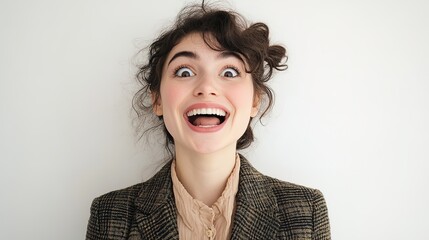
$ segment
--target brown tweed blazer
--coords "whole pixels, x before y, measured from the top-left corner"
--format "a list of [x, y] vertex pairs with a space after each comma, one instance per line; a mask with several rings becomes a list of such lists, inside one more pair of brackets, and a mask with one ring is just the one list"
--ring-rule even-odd
[[[245, 157], [241, 156], [241, 167], [239, 177], [239, 188], [236, 198], [236, 211], [234, 216], [231, 239], [276, 239], [299, 240], [330, 240], [330, 229], [326, 204], [320, 191], [289, 183], [265, 176], [252, 167]], [[106, 194], [95, 199], [92, 204], [86, 239], [91, 240], [112, 239], [157, 239], [178, 239], [177, 218], [170, 171], [170, 161], [157, 174], [147, 181], [122, 190], [114, 191]]]

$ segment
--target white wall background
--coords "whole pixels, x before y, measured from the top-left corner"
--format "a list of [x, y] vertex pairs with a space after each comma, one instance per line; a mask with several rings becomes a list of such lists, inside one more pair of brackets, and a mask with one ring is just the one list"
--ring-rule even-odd
[[[427, 239], [429, 208], [429, 63], [429, 5], [427, 1], [410, 0], [406, 1], [359, 0], [255, 1], [231, 0], [230, 5], [251, 20], [266, 22], [271, 28], [272, 40], [288, 47], [290, 59], [288, 71], [277, 75], [271, 84], [277, 93], [276, 107], [264, 126], [256, 126], [258, 141], [246, 153], [260, 171], [281, 179], [321, 189], [328, 203], [333, 239], [359, 240], [364, 239]], [[163, 26], [167, 26], [184, 5], [183, 1], [140, 1], [82, 0], [66, 1], [44, 0], [0, 0], [0, 232], [3, 239], [84, 239], [92, 199], [106, 192], [138, 183], [149, 176], [158, 163], [160, 150], [145, 148], [143, 143], [137, 143], [131, 124], [130, 102], [135, 89], [133, 63], [136, 52], [151, 41]]]

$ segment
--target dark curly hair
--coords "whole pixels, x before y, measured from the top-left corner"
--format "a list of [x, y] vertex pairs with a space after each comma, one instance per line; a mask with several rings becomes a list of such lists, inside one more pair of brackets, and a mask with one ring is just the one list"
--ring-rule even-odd
[[[259, 117], [263, 117], [272, 107], [274, 99], [274, 94], [270, 87], [266, 84], [272, 76], [274, 70], [285, 70], [287, 58], [286, 49], [279, 45], [269, 45], [269, 29], [267, 25], [260, 22], [249, 25], [241, 15], [231, 10], [223, 10], [211, 7], [203, 3], [202, 5], [193, 5], [183, 8], [178, 14], [175, 24], [161, 34], [150, 46], [148, 50], [148, 62], [140, 66], [136, 76], [142, 87], [135, 95], [133, 99], [133, 107], [138, 117], [138, 130], [144, 129], [141, 136], [149, 130], [162, 127], [166, 137], [165, 146], [168, 152], [173, 156], [172, 146], [175, 141], [165, 127], [162, 117], [158, 117], [153, 114], [153, 103], [159, 99], [162, 74], [162, 70], [169, 52], [187, 35], [191, 33], [201, 33], [204, 40], [209, 47], [217, 51], [231, 51], [237, 53], [243, 57], [248, 66], [246, 70], [252, 77], [255, 93], [265, 103]], [[250, 125], [252, 118], [250, 118], [248, 126], [243, 135], [238, 139], [236, 149], [246, 149], [255, 139]], [[147, 122], [151, 127], [145, 127]]]

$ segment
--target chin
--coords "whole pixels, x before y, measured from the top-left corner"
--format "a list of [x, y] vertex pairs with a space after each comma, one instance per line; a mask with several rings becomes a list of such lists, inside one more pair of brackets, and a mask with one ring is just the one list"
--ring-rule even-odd
[[206, 142], [199, 142], [193, 145], [192, 150], [193, 151], [199, 154], [211, 154], [223, 151], [227, 151], [231, 149], [233, 149], [235, 152], [236, 146], [236, 142], [228, 144], [220, 144], [219, 142], [215, 143], [211, 142], [213, 141], [210, 141]]

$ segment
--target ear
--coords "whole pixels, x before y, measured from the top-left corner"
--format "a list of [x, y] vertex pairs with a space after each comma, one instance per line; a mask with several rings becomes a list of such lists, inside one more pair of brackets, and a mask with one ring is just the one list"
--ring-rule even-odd
[[162, 102], [160, 96], [158, 97], [153, 94], [152, 95], [152, 101], [153, 111], [157, 116], [161, 116], [163, 115]]
[[254, 116], [255, 118], [258, 113], [260, 108], [261, 102], [260, 103], [260, 98], [259, 94], [255, 94], [253, 101], [253, 103], [250, 116], [253, 118]]

